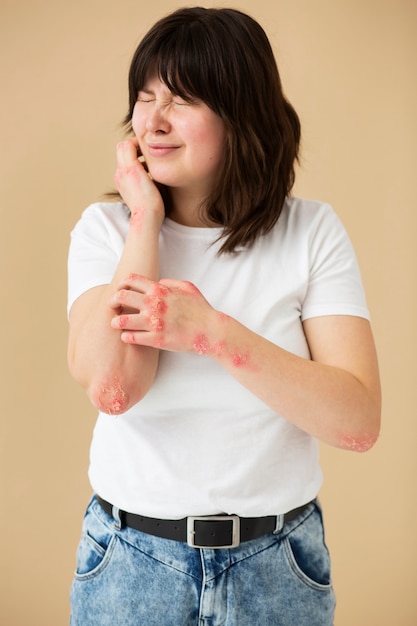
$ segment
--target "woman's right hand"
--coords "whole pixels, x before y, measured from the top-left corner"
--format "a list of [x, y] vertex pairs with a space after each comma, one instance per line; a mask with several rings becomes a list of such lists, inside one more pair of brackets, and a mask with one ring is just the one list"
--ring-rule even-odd
[[144, 212], [153, 211], [159, 215], [161, 219], [161, 225], [165, 215], [165, 210], [163, 201], [160, 192], [138, 157], [140, 153], [138, 142], [136, 137], [117, 143], [117, 167], [114, 178], [119, 192], [124, 201], [131, 211], [132, 217], [132, 222], [139, 222], [140, 223]]
[[[157, 187], [138, 158], [139, 147], [135, 138], [117, 144], [117, 169], [115, 178], [119, 192], [131, 212], [130, 226], [127, 234], [123, 251], [110, 283], [94, 287], [79, 296], [71, 308], [68, 353], [69, 368], [75, 379], [86, 389], [93, 404], [101, 411], [111, 414], [119, 414], [127, 410], [142, 398], [153, 384], [158, 362], [158, 351], [147, 347], [126, 345], [120, 339], [120, 334], [110, 326], [116, 310], [108, 304], [109, 300], [118, 290], [123, 278], [133, 273], [145, 276], [152, 281], [159, 280], [159, 234], [165, 215], [164, 203]], [[118, 311], [127, 313], [123, 307]]]

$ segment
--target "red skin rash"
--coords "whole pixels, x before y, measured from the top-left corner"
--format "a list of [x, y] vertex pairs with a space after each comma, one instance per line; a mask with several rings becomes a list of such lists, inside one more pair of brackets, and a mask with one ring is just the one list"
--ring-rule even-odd
[[[156, 290], [159, 295], [152, 295], [145, 298], [144, 302], [148, 307], [150, 312], [149, 321], [153, 329], [157, 331], [163, 331], [165, 328], [165, 323], [162, 316], [168, 311], [168, 307], [165, 301], [161, 296], [166, 291], [164, 287]], [[123, 330], [127, 326], [129, 319], [126, 315], [120, 315], [118, 319], [119, 328]]]
[[160, 332], [164, 330], [165, 328], [165, 323], [163, 319], [158, 315], [153, 313], [150, 317], [150, 322], [152, 326], [155, 330]]
[[221, 356], [226, 346], [226, 342], [222, 341], [216, 342], [211, 346], [205, 334], [201, 333], [196, 336], [193, 343], [193, 349], [197, 354], [202, 355], [212, 353], [216, 354], [217, 356]]
[[146, 305], [148, 305], [150, 310], [154, 313], [164, 314], [169, 309], [165, 301], [158, 295], [154, 295], [156, 296], [151, 296], [147, 297], [144, 301]]
[[[165, 328], [165, 323], [163, 319], [163, 316], [169, 308], [163, 298], [160, 297], [160, 295], [148, 296], [150, 297], [145, 298], [145, 304], [148, 305], [151, 312], [150, 319], [151, 326], [157, 331], [163, 331]], [[158, 293], [161, 292], [157, 289]]]
[[119, 415], [125, 411], [129, 401], [128, 394], [123, 390], [117, 377], [114, 377], [113, 381], [107, 385], [103, 385], [98, 400], [98, 406], [101, 411], [107, 414], [114, 415]]
[[209, 353], [211, 350], [211, 348], [207, 338], [203, 333], [201, 333], [196, 336], [193, 343], [193, 349], [197, 354], [202, 355]]
[[[225, 353], [229, 355], [232, 365], [237, 368], [251, 365], [250, 364], [250, 355], [248, 351], [243, 351], [233, 346], [233, 349], [230, 348], [225, 340], [216, 342], [212, 346], [204, 333], [198, 333], [193, 342], [193, 349], [198, 355], [214, 354], [219, 357]], [[223, 324], [227, 324], [230, 320], [230, 317], [224, 313], [219, 313], [219, 318]]]
[[130, 219], [130, 226], [137, 231], [141, 229], [143, 221], [144, 211], [145, 213], [144, 209], [136, 209], [136, 210], [132, 212]]
[[167, 287], [164, 286], [159, 283], [156, 283], [154, 286], [154, 295], [157, 296], [166, 296], [168, 292], [168, 291]]
[[349, 450], [360, 453], [368, 451], [375, 443], [376, 439], [373, 436], [362, 438], [358, 440], [353, 437], [346, 435], [342, 434], [340, 437], [340, 446], [344, 449]]
[[235, 367], [240, 367], [244, 366], [248, 363], [249, 359], [249, 354], [247, 351], [242, 353], [240, 352], [235, 352], [232, 357], [232, 362]]
[[[207, 337], [204, 333], [199, 333], [195, 338], [193, 344], [193, 349], [198, 355], [214, 354], [217, 356], [221, 356], [228, 347], [226, 341], [216, 342], [212, 345], [210, 343]], [[250, 364], [250, 355], [248, 351], [243, 351], [235, 350], [234, 352], [230, 352], [230, 359], [234, 367], [243, 367]]]
[[[229, 359], [234, 368], [250, 367], [254, 367], [248, 350], [245, 350], [235, 345], [228, 345], [227, 340], [222, 340], [211, 342], [208, 336], [203, 332], [198, 332], [194, 337], [191, 345], [193, 352], [199, 355], [213, 355], [217, 357], [224, 356]], [[166, 299], [169, 289], [160, 283], [155, 283], [151, 293], [144, 298], [144, 307], [143, 311], [147, 316], [147, 321], [154, 331], [162, 333], [166, 328], [164, 317], [168, 310], [168, 306]], [[184, 292], [201, 297], [199, 290], [191, 283], [184, 283]], [[129, 323], [129, 317], [121, 314], [118, 318], [118, 325], [121, 330], [126, 329]], [[227, 314], [219, 313], [219, 319], [222, 324], [226, 326], [224, 333], [227, 337], [227, 326], [231, 319]], [[160, 348], [160, 342], [156, 339], [153, 347]], [[136, 275], [130, 275], [133, 281]]]
[[120, 315], [118, 318], [118, 324], [120, 329], [124, 329], [126, 327], [129, 318], [125, 315]]

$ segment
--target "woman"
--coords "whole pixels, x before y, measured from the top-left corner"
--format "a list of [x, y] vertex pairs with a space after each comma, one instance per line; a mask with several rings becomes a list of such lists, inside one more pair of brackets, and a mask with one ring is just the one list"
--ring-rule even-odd
[[94, 494], [86, 513], [72, 595], [72, 626], [139, 625], [320, 626], [333, 624], [334, 599], [318, 494], [321, 483], [317, 439], [346, 450], [367, 451], [377, 439], [380, 419], [380, 392], [375, 351], [359, 272], [351, 244], [338, 218], [328, 205], [290, 197], [300, 140], [299, 119], [283, 93], [271, 47], [262, 28], [250, 17], [234, 9], [181, 9], [157, 22], [140, 43], [133, 58], [129, 78], [130, 105], [125, 123], [132, 137], [118, 144], [116, 182], [122, 201], [93, 204], [85, 212], [73, 231], [69, 259], [69, 368], [99, 411], [91, 449], [90, 478]]

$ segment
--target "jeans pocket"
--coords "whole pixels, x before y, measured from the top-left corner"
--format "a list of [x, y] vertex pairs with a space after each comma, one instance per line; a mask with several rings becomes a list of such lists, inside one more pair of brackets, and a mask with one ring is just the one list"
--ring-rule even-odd
[[109, 528], [95, 515], [90, 506], [87, 510], [84, 520], [81, 539], [78, 547], [77, 558], [77, 564], [75, 576], [78, 580], [90, 578], [98, 575], [108, 564], [111, 558], [117, 539], [115, 533]]
[[325, 542], [324, 531], [320, 512], [318, 508], [315, 508], [311, 515], [302, 523], [294, 528], [283, 540], [283, 546], [286, 554], [287, 560], [294, 574], [306, 584], [319, 590], [327, 590], [332, 587], [331, 576], [331, 567], [330, 556]]

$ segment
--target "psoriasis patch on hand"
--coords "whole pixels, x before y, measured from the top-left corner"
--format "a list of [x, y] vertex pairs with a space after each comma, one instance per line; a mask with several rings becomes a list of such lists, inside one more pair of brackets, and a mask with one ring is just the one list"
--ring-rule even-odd
[[153, 329], [160, 332], [164, 330], [165, 328], [165, 323], [161, 317], [157, 314], [152, 314], [150, 317], [150, 322]]

